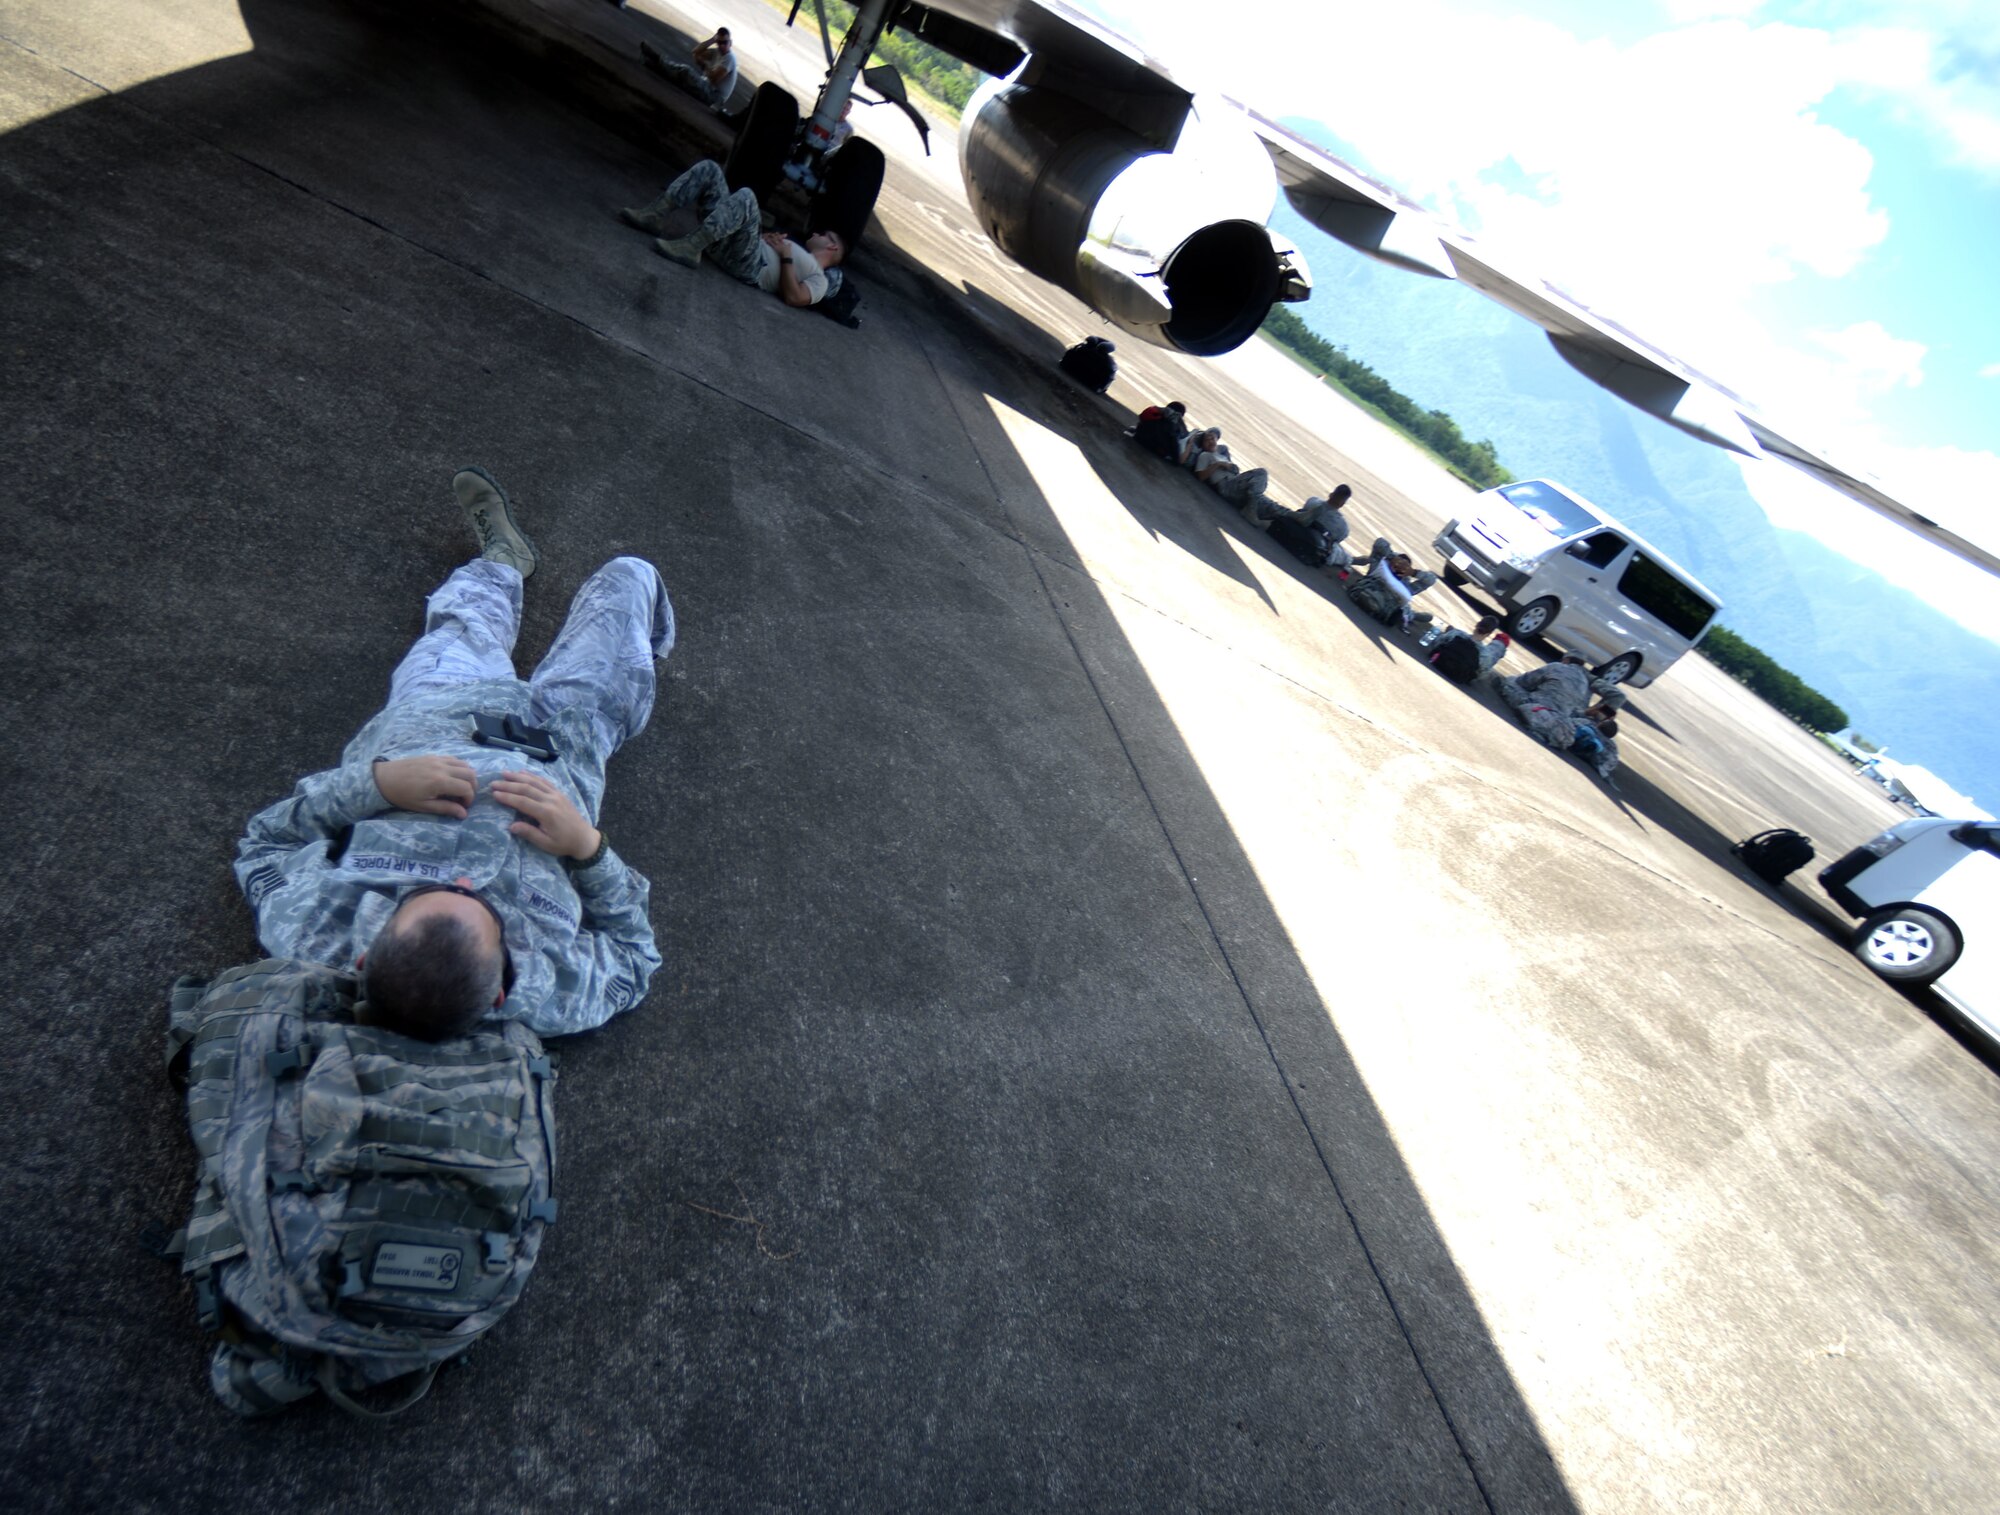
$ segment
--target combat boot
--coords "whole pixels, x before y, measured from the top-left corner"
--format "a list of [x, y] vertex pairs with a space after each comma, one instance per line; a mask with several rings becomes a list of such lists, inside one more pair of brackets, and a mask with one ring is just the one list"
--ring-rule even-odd
[[713, 234], [702, 228], [693, 233], [673, 240], [657, 239], [654, 244], [656, 251], [662, 256], [687, 268], [698, 268], [704, 251], [714, 240]]
[[514, 567], [524, 580], [534, 573], [538, 560], [535, 548], [514, 519], [509, 500], [502, 489], [482, 467], [465, 467], [453, 475], [452, 490], [479, 540], [481, 557]]
[[642, 207], [624, 208], [619, 211], [619, 218], [627, 225], [658, 237], [663, 236], [667, 230], [665, 214], [672, 206], [667, 196], [664, 192]]

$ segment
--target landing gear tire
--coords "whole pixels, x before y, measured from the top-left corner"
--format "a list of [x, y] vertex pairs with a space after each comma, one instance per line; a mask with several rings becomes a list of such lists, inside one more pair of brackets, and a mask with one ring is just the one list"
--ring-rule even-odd
[[1532, 638], [1541, 635], [1555, 619], [1560, 609], [1560, 603], [1555, 598], [1543, 596], [1517, 609], [1506, 620], [1506, 628], [1511, 635], [1518, 638]]
[[823, 185], [811, 203], [807, 232], [831, 230], [839, 235], [849, 252], [860, 242], [880, 192], [886, 164], [881, 150], [871, 143], [854, 137], [825, 165]]
[[723, 164], [725, 178], [731, 190], [748, 187], [762, 200], [768, 196], [792, 153], [798, 135], [799, 113], [796, 99], [782, 87], [769, 81], [759, 86]]
[[1926, 985], [1949, 969], [1960, 955], [1961, 943], [1953, 928], [1935, 913], [1912, 906], [1872, 914], [1855, 933], [1852, 946], [1855, 955], [1879, 976], [1903, 986]]

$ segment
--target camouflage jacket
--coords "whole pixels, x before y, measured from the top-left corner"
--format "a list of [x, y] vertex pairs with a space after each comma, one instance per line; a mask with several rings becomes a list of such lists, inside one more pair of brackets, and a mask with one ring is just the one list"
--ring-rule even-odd
[[1589, 705], [1593, 686], [1591, 676], [1584, 668], [1572, 664], [1556, 663], [1528, 671], [1504, 682], [1502, 691], [1508, 698], [1508, 703], [1518, 709], [1531, 705], [1543, 705], [1567, 717], [1577, 717]]
[[[256, 814], [238, 845], [235, 873], [255, 915], [264, 951], [350, 971], [410, 886], [466, 877], [502, 917], [517, 979], [495, 1017], [519, 1020], [543, 1036], [591, 1029], [638, 1002], [661, 961], [648, 919], [648, 881], [609, 851], [594, 867], [570, 872], [557, 859], [508, 834], [516, 815], [490, 797], [490, 782], [506, 769], [534, 769], [563, 789], [595, 822], [596, 816], [572, 769], [599, 776], [608, 754], [595, 751], [590, 723], [569, 711], [551, 726], [561, 757], [549, 764], [479, 746], [470, 739], [472, 713], [528, 715], [529, 687], [515, 679], [470, 683], [391, 706], [370, 721], [344, 751], [340, 767], [301, 779], [292, 795]], [[392, 809], [374, 784], [373, 760], [439, 753], [464, 759], [478, 775], [478, 795], [465, 820]]]

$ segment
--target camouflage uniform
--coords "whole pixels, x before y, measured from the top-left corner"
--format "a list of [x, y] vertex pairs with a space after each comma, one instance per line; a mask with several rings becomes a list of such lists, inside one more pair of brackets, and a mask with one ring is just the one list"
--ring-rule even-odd
[[698, 161], [670, 183], [663, 196], [667, 204], [679, 208], [691, 208], [703, 215], [702, 228], [713, 237], [705, 249], [707, 258], [744, 283], [759, 284], [764, 261], [760, 207], [755, 193], [747, 187], [730, 191], [721, 165], [707, 159]]
[[[1373, 571], [1377, 564], [1384, 559], [1394, 555], [1394, 550], [1388, 538], [1379, 536], [1373, 541], [1368, 557], [1361, 563], [1361, 572], [1365, 574]], [[1433, 571], [1426, 569], [1417, 569], [1405, 583], [1413, 597], [1438, 583], [1438, 575]]]
[[1499, 681], [1498, 687], [1503, 700], [1514, 710], [1533, 735], [1553, 749], [1567, 751], [1574, 740], [1576, 721], [1590, 701], [1592, 681], [1586, 669], [1574, 664], [1556, 663]]
[[733, 57], [728, 62], [725, 76], [720, 82], [712, 81], [703, 70], [675, 61], [664, 61], [654, 66], [654, 70], [715, 109], [726, 108], [739, 76]]
[[1435, 620], [1432, 612], [1415, 610], [1412, 603], [1414, 596], [1437, 583], [1437, 574], [1428, 570], [1415, 570], [1407, 581], [1397, 576], [1385, 560], [1394, 554], [1387, 537], [1376, 537], [1360, 577], [1347, 588], [1349, 599], [1379, 622], [1397, 627], [1406, 634]]
[[1331, 572], [1345, 572], [1354, 562], [1352, 551], [1344, 545], [1351, 531], [1351, 523], [1342, 510], [1323, 497], [1313, 496], [1293, 515], [1302, 525], [1318, 527], [1329, 544], [1329, 552], [1324, 566]]
[[[292, 795], [254, 816], [238, 848], [235, 872], [257, 918], [259, 938], [268, 954], [351, 969], [411, 886], [465, 877], [502, 918], [517, 979], [496, 1017], [520, 1020], [544, 1036], [590, 1029], [639, 1001], [660, 960], [648, 918], [649, 883], [609, 851], [590, 868], [575, 869], [508, 833], [516, 814], [492, 798], [490, 784], [504, 770], [534, 770], [566, 793], [595, 825], [610, 755], [645, 726], [656, 694], [654, 660], [669, 653], [676, 634], [672, 608], [655, 568], [629, 556], [606, 564], [583, 585], [555, 642], [528, 682], [515, 677], [511, 657], [520, 617], [522, 579], [513, 567], [481, 559], [461, 566], [429, 600], [425, 632], [393, 673], [388, 704], [345, 749], [340, 767], [302, 779]], [[478, 793], [464, 820], [390, 808], [374, 782], [373, 760], [427, 754], [458, 756], [476, 770]], [[560, 756], [553, 764], [477, 745], [470, 739], [474, 713], [514, 716], [551, 731]]]
[[1237, 470], [1225, 462], [1224, 470], [1209, 481], [1211, 486], [1222, 499], [1241, 510], [1264, 496], [1269, 480], [1268, 471], [1260, 467], [1247, 470]]

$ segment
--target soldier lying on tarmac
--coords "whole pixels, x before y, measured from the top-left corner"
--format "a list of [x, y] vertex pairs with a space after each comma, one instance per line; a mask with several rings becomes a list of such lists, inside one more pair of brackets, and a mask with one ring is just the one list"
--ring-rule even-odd
[[454, 475], [452, 489], [479, 538], [482, 555], [458, 568], [429, 599], [424, 632], [392, 675], [388, 703], [346, 747], [340, 767], [302, 779], [292, 795], [255, 815], [238, 847], [235, 872], [255, 915], [264, 951], [347, 969], [360, 964], [371, 1021], [432, 1040], [460, 1033], [482, 1018], [519, 1019], [543, 1036], [591, 1029], [639, 1001], [660, 961], [648, 917], [649, 883], [614, 854], [597, 823], [610, 755], [644, 728], [655, 699], [655, 659], [668, 655], [676, 635], [672, 608], [657, 570], [642, 558], [614, 558], [583, 584], [553, 645], [528, 681], [516, 678], [512, 658], [525, 582], [537, 558], [500, 487], [480, 468]]
[[[783, 232], [761, 232], [761, 212], [755, 193], [746, 187], [730, 192], [721, 165], [706, 159], [691, 166], [648, 205], [619, 211], [623, 222], [655, 235], [655, 249], [663, 256], [688, 268], [698, 268], [704, 253], [733, 277], [780, 296], [787, 305], [802, 308], [814, 305], [840, 289], [845, 243], [836, 231], [815, 232], [801, 247]], [[704, 218], [696, 231], [675, 239], [665, 239], [665, 213], [674, 209], [692, 209]]]

